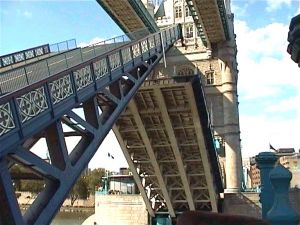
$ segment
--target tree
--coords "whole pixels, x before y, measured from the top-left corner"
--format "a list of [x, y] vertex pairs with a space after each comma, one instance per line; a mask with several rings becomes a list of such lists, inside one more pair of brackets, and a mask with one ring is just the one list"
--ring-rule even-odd
[[77, 199], [87, 199], [88, 195], [88, 187], [87, 183], [86, 178], [85, 176], [80, 176], [79, 178], [71, 190], [69, 195], [71, 202], [71, 206], [73, 206], [73, 205]]
[[105, 169], [103, 168], [97, 168], [89, 172], [87, 176], [86, 175], [88, 185], [88, 189], [89, 193], [93, 193], [97, 190], [94, 188], [102, 186], [101, 185], [101, 179], [104, 175], [105, 177]]
[[44, 188], [45, 185], [43, 180], [22, 180], [21, 185], [21, 191], [26, 191], [37, 194], [37, 193], [41, 192]]

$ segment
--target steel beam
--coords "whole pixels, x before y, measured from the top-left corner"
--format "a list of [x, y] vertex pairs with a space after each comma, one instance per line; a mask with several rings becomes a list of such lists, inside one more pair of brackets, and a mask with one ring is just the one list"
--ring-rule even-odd
[[[158, 33], [113, 50], [105, 55], [99, 56], [81, 64], [68, 69], [15, 92], [0, 97], [0, 117], [1, 121], [0, 138], [1, 147], [0, 152], [0, 187], [1, 193], [0, 198], [7, 206], [0, 205], [1, 223], [7, 224], [30, 225], [50, 224], [72, 187], [93, 156], [112, 127], [142, 84], [162, 57], [161, 44], [168, 50], [179, 37], [174, 28], [170, 28], [173, 32], [172, 42], [162, 43], [160, 39], [155, 42], [155, 37], [160, 37]], [[14, 195], [13, 188], [6, 161], [7, 156], [28, 167], [43, 178], [45, 182], [45, 187], [22, 217]], [[48, 163], [23, 147], [31, 146], [32, 141], [28, 141], [26, 146], [21, 145], [38, 133], [44, 130], [51, 161]], [[66, 146], [64, 133], [62, 127], [62, 121], [83, 136], [75, 148], [68, 152]], [[105, 97], [106, 101], [100, 116], [95, 95], [105, 89], [109, 91]], [[85, 117], [81, 117], [71, 110], [82, 105]], [[123, 51], [129, 49], [131, 54], [126, 56], [128, 61], [124, 64], [121, 56]], [[129, 72], [132, 78], [127, 81], [122, 78]], [[174, 209], [169, 213], [175, 217]], [[116, 96], [115, 102], [110, 101]], [[158, 199], [164, 204], [163, 199]], [[153, 213], [148, 206], [150, 212], [153, 216]], [[108, 70], [102, 70], [104, 66]], [[147, 166], [144, 170], [150, 170]], [[136, 51], [133, 58], [133, 51]], [[100, 103], [103, 99], [98, 99]]]
[[5, 158], [1, 158], [0, 161], [0, 203], [1, 201], [0, 208], [0, 224], [3, 225], [25, 225], [22, 216], [16, 197], [14, 189], [8, 168], [7, 161]]
[[146, 149], [150, 159], [151, 163], [154, 168], [160, 188], [161, 188], [164, 199], [165, 199], [168, 210], [171, 217], [176, 217], [175, 212], [172, 205], [171, 199], [164, 180], [163, 177], [159, 164], [155, 156], [154, 151], [152, 147], [151, 142], [148, 136], [142, 120], [139, 114], [138, 109], [134, 100], [132, 100], [129, 104], [129, 106], [128, 106], [134, 117], [140, 133], [142, 139], [145, 144]]
[[192, 193], [190, 187], [189, 181], [186, 173], [181, 155], [176, 138], [172, 125], [172, 122], [169, 116], [166, 104], [162, 93], [160, 88], [154, 88], [154, 94], [156, 97], [158, 106], [159, 106], [166, 130], [168, 134], [171, 144], [172, 148], [177, 164], [179, 172], [184, 188], [187, 200], [190, 210], [195, 210], [195, 205], [194, 205]]
[[154, 217], [155, 215], [154, 210], [153, 210], [150, 202], [144, 187], [142, 183], [141, 179], [131, 158], [129, 154], [125, 149], [127, 149], [126, 145], [123, 140], [121, 135], [116, 125], [114, 125], [113, 130], [120, 145], [123, 153], [125, 157], [133, 175], [135, 181], [142, 196], [146, 206], [148, 212], [151, 217]]
[[200, 120], [198, 111], [196, 107], [197, 105], [194, 96], [194, 94], [192, 86], [189, 87], [185, 89], [190, 100], [191, 111], [193, 116], [196, 134], [197, 139], [198, 143], [205, 174], [206, 181], [208, 188], [212, 210], [213, 212], [217, 212], [218, 211], [217, 204], [217, 200], [213, 179], [211, 167], [209, 163], [210, 161], [207, 152], [204, 136], [202, 129], [202, 125]]

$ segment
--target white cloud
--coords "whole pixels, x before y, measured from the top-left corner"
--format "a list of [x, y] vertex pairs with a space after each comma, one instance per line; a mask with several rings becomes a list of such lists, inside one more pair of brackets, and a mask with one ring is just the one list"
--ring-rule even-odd
[[292, 1], [293, 0], [267, 0], [266, 2], [267, 4], [267, 8], [265, 9], [269, 12], [270, 12], [274, 11], [278, 9], [284, 5], [286, 5], [290, 6]]
[[86, 43], [87, 42], [82, 42], [78, 44], [78, 47], [85, 47], [96, 44], [104, 44], [103, 41], [107, 39], [104, 38], [97, 37], [93, 38], [90, 42]]
[[283, 100], [279, 102], [277, 103], [279, 104], [273, 104], [266, 107], [266, 112], [279, 112], [283, 113], [295, 111], [299, 113], [300, 111], [300, 103], [299, 105], [300, 99], [300, 93], [297, 94], [299, 95], [293, 96], [291, 97]]
[[[23, 10], [17, 9], [16, 11], [17, 15], [25, 18], [28, 19], [32, 18], [33, 15], [32, 12], [31, 12], [27, 10]], [[10, 13], [15, 13], [15, 11], [13, 12], [11, 11]]]
[[[235, 23], [235, 30], [237, 34], [237, 38], [239, 55], [245, 54], [241, 56], [248, 56], [247, 58], [259, 57], [261, 55], [268, 56], [272, 56], [280, 54], [281, 55], [286, 52], [287, 35], [288, 31], [288, 26], [280, 23], [274, 23], [270, 24], [265, 27], [259, 28], [255, 30], [250, 29], [247, 25], [245, 21], [241, 21], [237, 20]], [[242, 41], [242, 44], [238, 43]]]
[[300, 149], [299, 136], [300, 116], [296, 119], [286, 119], [282, 120], [275, 118], [270, 118], [266, 115], [252, 116], [246, 116], [240, 115], [240, 119], [242, 142], [242, 151], [243, 157], [248, 157], [253, 156], [257, 154], [262, 151], [269, 151], [269, 142], [276, 148], [287, 147], [291, 147], [296, 149]]
[[300, 148], [299, 132], [300, 122], [300, 72], [298, 67], [291, 59], [287, 52], [286, 54], [287, 43], [286, 39], [288, 30], [288, 25], [277, 23], [273, 23], [257, 29], [250, 29], [245, 21], [236, 21], [235, 25], [235, 29], [237, 36], [239, 80], [238, 85], [240, 97], [239, 99], [241, 108], [244, 106], [249, 110], [245, 112], [240, 111], [240, 122], [241, 128], [242, 150], [243, 156], [253, 156], [259, 152], [268, 150], [269, 142], [276, 147], [289, 147]]
[[244, 2], [246, 3], [242, 5], [242, 7], [237, 5], [237, 4], [234, 3], [236, 2], [231, 2], [231, 10], [234, 14], [238, 14], [240, 16], [238, 17], [243, 17], [247, 16], [247, 12], [248, 12], [247, 10], [249, 5], [248, 2]]
[[32, 18], [32, 13], [26, 10], [27, 11], [22, 12], [22, 15], [27, 18]]

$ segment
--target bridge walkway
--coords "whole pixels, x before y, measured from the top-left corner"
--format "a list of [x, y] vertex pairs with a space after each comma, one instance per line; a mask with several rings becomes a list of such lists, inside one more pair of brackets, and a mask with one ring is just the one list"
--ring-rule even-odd
[[[78, 65], [91, 59], [106, 53], [123, 45], [127, 44], [131, 41], [144, 37], [149, 34], [148, 29], [142, 29], [131, 33], [126, 34], [106, 40], [87, 46], [81, 48], [76, 46], [76, 43], [73, 48], [68, 48], [64, 51], [50, 47], [47, 45], [23, 51], [26, 52], [36, 52], [40, 49], [45, 49], [44, 54], [19, 62], [9, 66], [2, 66], [0, 69], [0, 95], [6, 93], [18, 90], [43, 79], [56, 74], [74, 66]], [[14, 59], [15, 55], [19, 55], [19, 53], [14, 53], [9, 58]], [[8, 56], [3, 56], [0, 58], [7, 61]]]
[[[99, 56], [94, 57], [78, 65], [72, 67], [18, 90], [6, 94], [0, 97], [0, 215], [0, 224], [13, 224], [17, 225], [28, 224], [49, 224], [61, 205], [79, 176], [86, 167], [107, 134], [121, 113], [135, 94], [138, 89], [158, 62], [162, 59], [163, 50], [168, 51], [181, 36], [178, 26], [174, 26], [124, 45]], [[10, 175], [9, 166], [10, 162], [15, 162], [26, 167], [43, 178], [45, 186], [23, 216], [15, 196], [13, 182]], [[46, 161], [30, 150], [37, 137], [45, 137], [50, 160]], [[73, 149], [68, 149], [66, 144], [65, 125], [81, 138]], [[110, 105], [106, 105], [100, 112], [97, 101], [99, 93], [112, 101]], [[78, 108], [82, 109], [82, 114], [76, 112]]]

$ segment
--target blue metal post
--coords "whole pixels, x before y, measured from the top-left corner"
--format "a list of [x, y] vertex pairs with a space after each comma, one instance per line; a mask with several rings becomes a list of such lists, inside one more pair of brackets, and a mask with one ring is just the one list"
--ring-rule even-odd
[[260, 152], [255, 158], [257, 164], [259, 169], [260, 169], [261, 183], [261, 188], [260, 201], [262, 205], [262, 219], [266, 219], [267, 212], [270, 210], [273, 204], [274, 198], [274, 192], [270, 182], [269, 175], [271, 170], [273, 169], [276, 162], [278, 158], [273, 152]]
[[292, 175], [290, 171], [281, 165], [278, 165], [271, 171], [270, 176], [271, 183], [273, 186], [275, 194], [274, 203], [271, 209], [267, 214], [267, 220], [273, 225], [297, 225], [299, 221], [299, 217], [293, 209], [290, 204], [289, 199], [288, 192]]
[[169, 216], [165, 215], [157, 215], [156, 218], [156, 225], [171, 225], [171, 220]]

